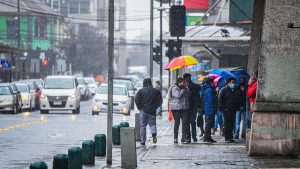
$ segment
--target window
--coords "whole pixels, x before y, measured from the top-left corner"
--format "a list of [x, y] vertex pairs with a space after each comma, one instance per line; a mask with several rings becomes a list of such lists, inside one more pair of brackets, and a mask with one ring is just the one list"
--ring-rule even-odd
[[59, 10], [59, 1], [57, 0], [53, 0], [53, 9], [55, 10]]
[[86, 14], [90, 12], [90, 2], [88, 1], [80, 1], [80, 13], [82, 14]]
[[35, 37], [40, 38], [47, 38], [47, 19], [42, 17], [37, 17], [35, 21]]
[[44, 87], [46, 89], [73, 89], [74, 87], [74, 80], [70, 78], [50, 78], [46, 79]]
[[70, 14], [78, 14], [79, 12], [79, 1], [71, 1], [69, 6], [69, 10]]
[[9, 16], [8, 18], [7, 16], [7, 38], [10, 39], [16, 39], [18, 34], [18, 21], [17, 17], [18, 16], [14, 17]]

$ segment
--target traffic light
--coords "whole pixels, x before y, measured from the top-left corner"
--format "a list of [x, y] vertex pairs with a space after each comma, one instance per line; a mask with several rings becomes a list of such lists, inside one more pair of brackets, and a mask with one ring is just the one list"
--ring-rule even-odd
[[44, 66], [47, 66], [49, 62], [48, 59], [49, 58], [44, 58], [43, 63]]
[[178, 39], [180, 40], [174, 41], [176, 40], [168, 40], [166, 43], [166, 47], [168, 48], [166, 52], [166, 55], [170, 60], [176, 57], [181, 56], [182, 50], [182, 40]]
[[170, 7], [169, 30], [172, 37], [178, 37], [185, 36], [186, 17], [186, 10], [185, 6], [181, 5], [174, 5]]
[[162, 59], [161, 51], [161, 47], [159, 46], [155, 46], [157, 47], [153, 47], [153, 61], [154, 61], [158, 64], [160, 64]]

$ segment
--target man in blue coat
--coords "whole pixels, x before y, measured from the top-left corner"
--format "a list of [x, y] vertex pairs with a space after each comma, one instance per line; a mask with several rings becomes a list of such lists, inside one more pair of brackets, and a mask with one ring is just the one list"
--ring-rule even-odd
[[213, 127], [215, 114], [217, 111], [217, 98], [216, 91], [214, 86], [214, 82], [212, 78], [207, 78], [204, 85], [203, 86], [204, 90], [203, 91], [203, 106], [205, 117], [205, 132], [203, 142], [206, 143], [215, 143], [216, 141], [212, 139], [211, 134], [211, 128]]

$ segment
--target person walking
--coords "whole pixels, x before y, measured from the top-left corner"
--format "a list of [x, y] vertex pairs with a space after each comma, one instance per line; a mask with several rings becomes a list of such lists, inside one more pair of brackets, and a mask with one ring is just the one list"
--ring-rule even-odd
[[190, 107], [189, 110], [189, 117], [190, 125], [189, 125], [191, 129], [191, 135], [194, 142], [197, 142], [196, 124], [197, 113], [200, 108], [200, 97], [199, 93], [200, 91], [200, 87], [199, 85], [192, 82], [191, 78], [191, 74], [187, 73], [186, 72], [183, 76], [183, 77], [187, 83], [191, 94], [189, 98]]
[[178, 143], [178, 132], [180, 124], [180, 120], [182, 120], [182, 137], [181, 142], [184, 144], [188, 144], [192, 141], [190, 139], [189, 120], [189, 102], [190, 92], [187, 84], [183, 78], [178, 78], [176, 83], [174, 87], [173, 85], [172, 92], [172, 94], [171, 109], [173, 113], [175, 122], [174, 125], [174, 143]]
[[224, 116], [224, 121], [225, 133], [224, 131], [225, 137], [225, 142], [228, 143], [232, 143], [236, 142], [233, 139], [233, 131], [235, 119], [235, 114], [238, 109], [240, 106], [240, 102], [237, 90], [235, 87], [235, 78], [231, 77], [230, 77], [225, 81], [227, 82], [227, 86], [226, 86], [220, 90], [218, 98], [219, 109], [223, 112]]
[[146, 78], [143, 82], [143, 88], [138, 91], [135, 97], [135, 102], [137, 107], [140, 112], [140, 127], [141, 145], [145, 145], [146, 139], [146, 128], [149, 124], [151, 131], [154, 145], [156, 142], [157, 144], [157, 137], [156, 116], [156, 111], [159, 106], [161, 106], [162, 102], [162, 96], [159, 90], [153, 88], [151, 79], [150, 78]]
[[[223, 136], [224, 134], [224, 120], [223, 113], [218, 109], [217, 113], [216, 111], [215, 117], [214, 128], [212, 130], [212, 134], [216, 134], [214, 133], [218, 130], [218, 126], [220, 128], [219, 132], [220, 130], [219, 134]], [[218, 86], [216, 89], [217, 96], [218, 96], [219, 90]]]
[[215, 143], [216, 141], [212, 139], [211, 134], [211, 130], [214, 124], [215, 113], [217, 112], [217, 98], [216, 91], [214, 85], [214, 81], [212, 78], [208, 78], [207, 77], [206, 82], [203, 87], [204, 87], [204, 91], [203, 95], [204, 103], [203, 107], [205, 116], [205, 133], [203, 138], [203, 142], [206, 143]]
[[240, 83], [238, 87], [237, 88], [238, 94], [240, 98], [240, 107], [238, 111], [236, 113], [235, 130], [235, 139], [239, 139], [240, 126], [242, 118], [243, 116], [244, 129], [248, 128], [248, 120], [247, 103], [247, 88], [246, 84], [245, 79], [244, 77], [240, 77], [239, 82]]

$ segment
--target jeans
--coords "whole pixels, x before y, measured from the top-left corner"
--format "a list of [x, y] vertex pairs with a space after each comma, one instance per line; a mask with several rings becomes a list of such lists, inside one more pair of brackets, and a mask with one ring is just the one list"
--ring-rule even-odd
[[224, 125], [225, 133], [224, 131], [225, 137], [226, 142], [228, 140], [232, 140], [233, 138], [233, 131], [235, 119], [235, 111], [227, 110], [228, 111], [224, 111]]
[[242, 119], [241, 118], [243, 114], [244, 128], [244, 129], [248, 128], [248, 112], [244, 109], [246, 108], [241, 107], [239, 111], [236, 112], [235, 127], [235, 136], [237, 137], [239, 136], [240, 128], [240, 124]]
[[190, 110], [189, 113], [190, 126], [191, 128], [192, 137], [196, 137], [197, 136], [196, 131], [196, 120], [197, 114], [196, 110]]
[[189, 124], [190, 126], [189, 116], [189, 112], [186, 110], [172, 110], [174, 118], [174, 139], [178, 139], [178, 132], [180, 124], [180, 120], [182, 120], [182, 137], [181, 141], [190, 140], [190, 129]]
[[215, 116], [216, 115], [212, 114], [208, 116], [205, 116], [205, 133], [203, 138], [206, 139], [212, 139], [211, 134], [211, 128], [212, 128], [214, 124]]
[[149, 125], [151, 130], [151, 134], [154, 135], [152, 134], [157, 134], [156, 120], [156, 116], [151, 115], [146, 113], [142, 111], [140, 113], [140, 130], [141, 142], [145, 142], [146, 140], [146, 136], [147, 132], [146, 129], [147, 125]]
[[218, 124], [221, 130], [224, 126], [224, 120], [223, 113], [220, 111], [218, 111], [215, 115], [214, 128], [217, 129], [218, 128]]

